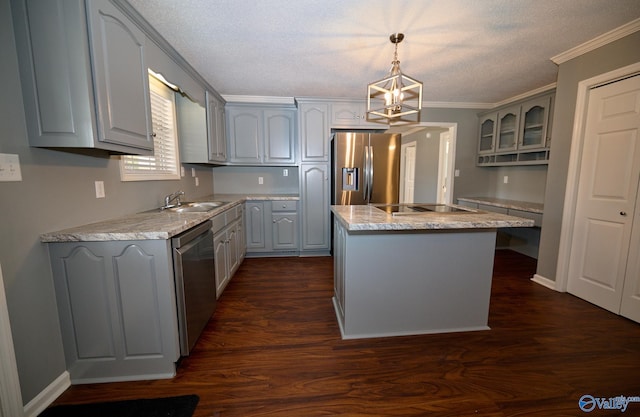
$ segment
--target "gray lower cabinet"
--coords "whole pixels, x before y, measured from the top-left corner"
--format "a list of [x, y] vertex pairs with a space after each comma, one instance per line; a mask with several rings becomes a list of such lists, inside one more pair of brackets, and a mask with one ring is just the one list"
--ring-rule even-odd
[[317, 164], [301, 164], [299, 177], [300, 179], [300, 196], [302, 217], [301, 226], [301, 253], [324, 255], [328, 254], [330, 249], [330, 200], [329, 163], [319, 163]]
[[134, 22], [109, 0], [55, 0], [47, 1], [25, 0], [11, 0], [28, 133], [30, 145], [41, 147], [94, 148], [119, 153], [149, 155], [153, 150], [148, 75], [145, 53], [146, 35]]
[[299, 233], [298, 220], [298, 200], [269, 200], [267, 201], [254, 201], [246, 202], [246, 212], [245, 216], [246, 228], [246, 243], [248, 256], [270, 256], [298, 254], [299, 249], [298, 238]]
[[239, 267], [245, 255], [243, 220], [243, 205], [238, 205], [212, 218], [214, 238], [214, 258], [216, 277], [216, 298], [220, 297], [231, 279]]
[[345, 316], [344, 312], [345, 296], [345, 284], [346, 262], [346, 235], [347, 233], [345, 228], [336, 221], [334, 224], [334, 242], [333, 246], [334, 266], [334, 297], [336, 313], [340, 323], [344, 323]]
[[53, 243], [49, 245], [52, 268], [67, 366], [73, 384], [121, 380], [169, 378], [175, 374], [175, 363], [180, 355], [171, 247], [170, 240], [144, 240], [140, 241], [81, 242]]
[[266, 242], [265, 202], [260, 201], [245, 202], [245, 207], [246, 245], [248, 253], [255, 252], [261, 252], [266, 251], [267, 247]]
[[273, 249], [277, 251], [282, 250], [298, 250], [298, 224], [297, 201], [271, 201], [272, 242]]

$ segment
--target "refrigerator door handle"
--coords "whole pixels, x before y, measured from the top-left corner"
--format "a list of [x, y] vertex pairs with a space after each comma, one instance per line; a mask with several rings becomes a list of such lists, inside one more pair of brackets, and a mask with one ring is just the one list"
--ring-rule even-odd
[[373, 146], [369, 146], [369, 194], [367, 198], [369, 202], [370, 203], [372, 199], [373, 190], [374, 178], [374, 159]]
[[364, 146], [363, 165], [363, 180], [362, 178], [363, 184], [363, 198], [365, 202], [368, 200], [369, 190], [369, 151], [368, 146]]

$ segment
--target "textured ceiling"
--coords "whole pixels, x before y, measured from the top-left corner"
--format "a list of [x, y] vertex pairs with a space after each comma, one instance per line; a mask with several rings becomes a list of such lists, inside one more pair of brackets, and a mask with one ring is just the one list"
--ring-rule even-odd
[[550, 58], [640, 17], [640, 0], [322, 0], [128, 0], [220, 94], [229, 95], [365, 98], [367, 84], [386, 75], [393, 56], [393, 46], [389, 40], [390, 33], [401, 32], [406, 36], [398, 50], [403, 72], [423, 82], [425, 102], [495, 103], [556, 82], [557, 68]]

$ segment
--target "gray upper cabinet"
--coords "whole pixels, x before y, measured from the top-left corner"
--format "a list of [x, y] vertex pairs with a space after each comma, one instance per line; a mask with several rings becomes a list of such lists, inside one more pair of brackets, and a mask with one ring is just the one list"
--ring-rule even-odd
[[366, 102], [361, 100], [343, 100], [339, 101], [333, 101], [331, 105], [331, 127], [336, 128], [372, 128], [376, 129], [387, 128], [388, 126], [384, 124], [368, 121], [366, 115]]
[[296, 132], [296, 108], [269, 107], [238, 105], [231, 105], [227, 104], [226, 109], [227, 130], [229, 141], [229, 156], [228, 161], [233, 164], [239, 164], [254, 165], [258, 164], [271, 165], [293, 165], [296, 161], [295, 154]]
[[29, 139], [31, 146], [50, 147], [92, 148], [127, 154], [152, 154], [153, 148], [147, 67], [145, 60], [146, 35], [118, 8], [108, 0], [77, 1], [59, 0], [44, 1], [28, 0], [11, 0]]
[[479, 154], [490, 153], [494, 151], [495, 147], [495, 141], [496, 124], [497, 114], [493, 112], [492, 114], [483, 116], [480, 121], [479, 135], [478, 152]]
[[300, 158], [301, 162], [324, 162], [329, 161], [330, 135], [329, 119], [329, 104], [324, 102], [304, 101], [299, 101], [298, 111], [299, 123], [300, 151]]
[[225, 114], [224, 101], [220, 99], [213, 93], [206, 91], [207, 109], [207, 125], [208, 139], [209, 161], [214, 162], [227, 162], [227, 149], [225, 123]]
[[523, 104], [521, 111], [521, 125], [518, 149], [536, 149], [548, 147], [549, 143], [548, 131], [549, 127], [551, 100], [551, 96], [547, 96]]
[[224, 102], [211, 92], [206, 91], [206, 108], [199, 103], [192, 100], [187, 96], [176, 94], [176, 111], [179, 143], [180, 147], [180, 160], [184, 163], [205, 163], [218, 164], [226, 162], [227, 154], [224, 113]]
[[230, 162], [243, 164], [258, 164], [262, 162], [263, 145], [262, 114], [262, 110], [244, 107], [235, 107], [227, 106], [227, 123], [229, 139]]
[[546, 93], [546, 94], [502, 107], [480, 116], [477, 166], [533, 165], [548, 164], [550, 139], [552, 109], [554, 93]]
[[514, 106], [498, 112], [498, 120], [497, 135], [496, 150], [497, 152], [517, 149], [516, 148], [518, 139], [518, 133], [520, 113], [520, 106]]

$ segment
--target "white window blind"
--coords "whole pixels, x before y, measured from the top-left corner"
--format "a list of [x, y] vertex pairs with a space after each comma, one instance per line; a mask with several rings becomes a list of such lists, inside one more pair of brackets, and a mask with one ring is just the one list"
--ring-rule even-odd
[[129, 181], [160, 180], [180, 179], [179, 169], [178, 150], [175, 116], [175, 99], [174, 92], [155, 78], [150, 75], [150, 96], [153, 132], [154, 132], [154, 156], [144, 156], [122, 155], [121, 160], [121, 181]]

